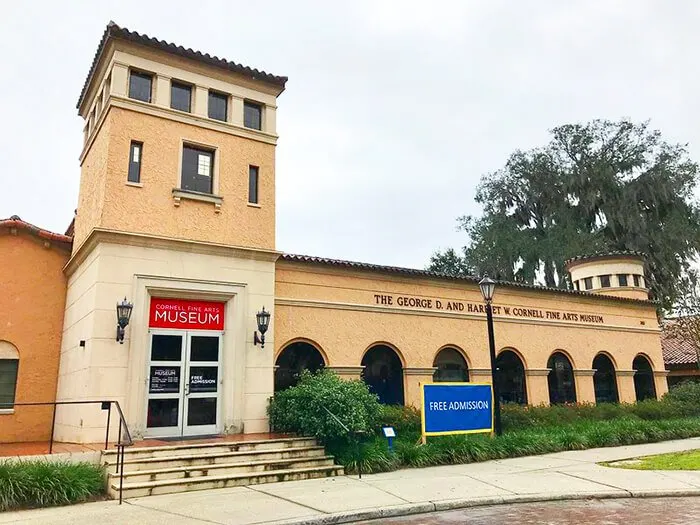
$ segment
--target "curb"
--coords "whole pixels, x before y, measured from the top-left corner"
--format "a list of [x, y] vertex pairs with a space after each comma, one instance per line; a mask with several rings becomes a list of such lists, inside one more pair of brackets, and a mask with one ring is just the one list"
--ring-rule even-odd
[[287, 520], [264, 522], [271, 525], [333, 525], [360, 521], [404, 516], [442, 511], [456, 510], [474, 507], [509, 504], [557, 501], [571, 501], [591, 499], [657, 498], [662, 497], [689, 497], [700, 496], [700, 489], [684, 490], [659, 490], [635, 491], [629, 492], [625, 490], [620, 489], [613, 491], [607, 491], [549, 495], [518, 495], [468, 499], [445, 500], [434, 502], [413, 503], [382, 508], [366, 509], [336, 513], [310, 518], [299, 518]]

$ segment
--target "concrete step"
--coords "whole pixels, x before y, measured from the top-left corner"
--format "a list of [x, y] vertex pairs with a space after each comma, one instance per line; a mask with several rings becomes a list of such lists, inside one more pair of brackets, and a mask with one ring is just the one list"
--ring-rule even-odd
[[[344, 474], [343, 466], [333, 466], [325, 466], [267, 471], [255, 473], [248, 473], [213, 476], [205, 476], [181, 479], [171, 479], [128, 483], [124, 479], [123, 486], [123, 498], [131, 498], [198, 490], [202, 490], [276, 482], [326, 477]], [[109, 492], [112, 497], [119, 497], [119, 478], [115, 476], [109, 481]]]
[[[198, 443], [144, 447], [125, 447], [124, 460], [177, 456], [192, 454], [231, 452], [299, 447], [316, 445], [315, 438], [292, 437], [285, 438], [239, 441], [227, 441], [208, 443]], [[116, 463], [117, 449], [110, 449], [102, 452], [103, 460]]]
[[[275, 449], [250, 450], [237, 452], [213, 452], [207, 449], [203, 453], [191, 451], [187, 454], [180, 452], [176, 455], [164, 457], [156, 457], [137, 459], [130, 459], [125, 455], [124, 469], [125, 473], [147, 470], [155, 470], [173, 467], [190, 467], [223, 464], [242, 463], [256, 461], [270, 461], [297, 458], [307, 458], [325, 456], [325, 449], [321, 446], [306, 446], [302, 447], [287, 447]], [[116, 454], [107, 458], [103, 457], [103, 463], [107, 466], [108, 472], [116, 472]]]
[[[334, 465], [333, 456], [323, 456], [305, 457], [287, 459], [254, 461], [195, 466], [162, 468], [153, 470], [125, 471], [124, 476], [124, 483], [135, 483], [166, 480], [188, 480], [203, 477], [219, 477], [231, 475], [260, 473], [268, 471], [287, 471], [303, 469], [314, 467], [330, 467]], [[114, 473], [108, 473], [110, 484], [119, 485], [119, 475]]]

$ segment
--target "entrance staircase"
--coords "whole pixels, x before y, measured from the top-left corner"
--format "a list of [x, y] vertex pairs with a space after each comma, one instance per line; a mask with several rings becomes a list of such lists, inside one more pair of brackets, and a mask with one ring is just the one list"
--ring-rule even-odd
[[[181, 492], [334, 476], [344, 474], [343, 466], [335, 465], [333, 457], [325, 454], [324, 448], [313, 438], [288, 437], [271, 439], [159, 446], [141, 448], [129, 447], [124, 451], [123, 498], [130, 498]], [[117, 450], [102, 451], [102, 462], [107, 469], [109, 494], [115, 499], [119, 496], [120, 477], [117, 471]]]

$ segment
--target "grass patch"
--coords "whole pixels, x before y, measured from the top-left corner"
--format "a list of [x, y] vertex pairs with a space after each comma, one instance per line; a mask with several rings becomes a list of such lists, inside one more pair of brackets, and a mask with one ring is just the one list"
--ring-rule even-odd
[[629, 469], [644, 470], [700, 470], [700, 449], [686, 452], [674, 453], [643, 457], [636, 461], [614, 462], [605, 463], [606, 466]]
[[56, 506], [86, 501], [102, 496], [105, 492], [105, 477], [103, 468], [95, 464], [83, 463], [56, 462], [43, 460], [33, 461], [21, 461], [7, 460], [0, 463], [0, 512], [15, 509]]

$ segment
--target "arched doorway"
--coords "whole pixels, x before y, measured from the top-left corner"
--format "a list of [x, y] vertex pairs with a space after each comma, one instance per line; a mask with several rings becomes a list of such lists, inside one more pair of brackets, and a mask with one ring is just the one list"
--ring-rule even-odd
[[596, 403], [602, 403], [609, 402], [614, 403], [619, 401], [615, 369], [611, 359], [606, 354], [598, 354], [593, 361], [592, 367], [595, 371], [593, 376], [594, 388]]
[[467, 362], [461, 353], [456, 348], [446, 347], [439, 351], [434, 360], [433, 367], [437, 368], [433, 375], [433, 382], [465, 382], [469, 381], [469, 375]]
[[560, 352], [554, 352], [548, 360], [547, 366], [550, 370], [548, 377], [549, 394], [550, 404], [572, 403], [576, 403], [576, 394], [573, 371], [571, 363], [567, 356]]
[[499, 394], [499, 398], [502, 403], [509, 403], [527, 404], [527, 397], [525, 379], [524, 366], [519, 356], [514, 352], [510, 350], [503, 350], [498, 356], [496, 360], [496, 383]]
[[276, 392], [284, 390], [297, 384], [302, 371], [307, 370], [314, 372], [324, 367], [326, 364], [322, 355], [317, 348], [308, 342], [298, 341], [287, 345], [280, 353], [276, 361], [276, 367], [274, 377], [274, 391]]
[[637, 401], [641, 401], [647, 399], [656, 399], [653, 370], [651, 364], [647, 358], [642, 355], [638, 355], [633, 361], [633, 369], [635, 370], [634, 379], [635, 392]]
[[370, 348], [365, 354], [361, 362], [363, 367], [362, 379], [368, 386], [371, 392], [375, 393], [379, 398], [380, 403], [389, 405], [393, 404], [404, 405], [403, 373], [402, 364], [398, 355], [391, 347], [384, 345], [377, 345]]

